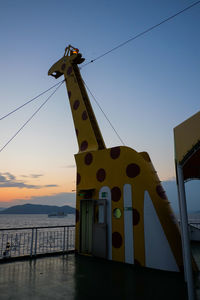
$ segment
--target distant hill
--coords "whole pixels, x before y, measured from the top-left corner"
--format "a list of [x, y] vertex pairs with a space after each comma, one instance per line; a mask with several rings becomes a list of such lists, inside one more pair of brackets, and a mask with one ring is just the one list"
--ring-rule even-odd
[[69, 214], [75, 214], [75, 208], [72, 207], [67, 205], [65, 206], [60, 207], [58, 206], [40, 205], [32, 204], [26, 204], [22, 205], [19, 205], [13, 206], [2, 211], [0, 211], [0, 214], [45, 214], [63, 212]]
[[6, 209], [7, 208], [1, 207], [0, 206], [0, 211], [2, 211]]

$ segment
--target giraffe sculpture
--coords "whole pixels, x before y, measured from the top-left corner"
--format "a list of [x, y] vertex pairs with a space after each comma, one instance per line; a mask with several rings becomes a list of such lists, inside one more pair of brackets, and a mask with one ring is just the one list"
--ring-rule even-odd
[[147, 152], [139, 153], [127, 146], [120, 146], [107, 149], [102, 136], [86, 91], [78, 66], [84, 60], [78, 50], [69, 45], [65, 50], [65, 55], [50, 68], [48, 74], [57, 78], [64, 74], [79, 147], [79, 152], [75, 156], [77, 168], [76, 209], [76, 251], [83, 254], [100, 256], [111, 260], [135, 264], [152, 268], [179, 272], [183, 267], [181, 241], [179, 228], [159, 179]]

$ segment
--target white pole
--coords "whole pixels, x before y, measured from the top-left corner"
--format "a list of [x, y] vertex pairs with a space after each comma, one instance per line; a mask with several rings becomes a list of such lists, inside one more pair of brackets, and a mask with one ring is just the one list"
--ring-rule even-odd
[[[186, 265], [185, 258], [185, 252], [183, 238], [183, 229], [181, 217], [182, 215], [182, 206], [180, 202], [179, 187], [178, 189], [178, 197], [179, 205], [180, 221], [181, 237], [182, 248], [183, 262], [183, 266], [185, 266], [185, 263]], [[185, 282], [187, 282], [187, 278], [186, 271], [185, 267], [184, 268], [184, 274]]]
[[180, 212], [180, 218], [182, 230], [181, 229], [182, 235], [182, 241], [184, 249], [183, 254], [184, 258], [183, 260], [184, 264], [184, 268], [187, 284], [188, 296], [188, 300], [193, 300], [195, 299], [194, 290], [193, 278], [192, 267], [190, 242], [188, 226], [188, 222], [187, 209], [185, 191], [184, 180], [182, 166], [178, 164], [177, 165], [177, 169], [178, 189], [179, 200]]

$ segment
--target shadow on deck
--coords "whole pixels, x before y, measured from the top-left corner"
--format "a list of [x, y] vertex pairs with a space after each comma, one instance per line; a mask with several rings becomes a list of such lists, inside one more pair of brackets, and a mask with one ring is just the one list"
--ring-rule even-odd
[[126, 264], [111, 262], [91, 257], [77, 256], [73, 254], [63, 256], [40, 258], [33, 260], [10, 262], [0, 265], [0, 288], [1, 292], [0, 299], [3, 300], [19, 300], [35, 299], [40, 300], [63, 299], [67, 300], [92, 299], [122, 299], [120, 300], [133, 299], [137, 300], [150, 299], [154, 300], [161, 299], [178, 299], [182, 300], [187, 299], [186, 289], [183, 278], [180, 274], [173, 273], [141, 268]]

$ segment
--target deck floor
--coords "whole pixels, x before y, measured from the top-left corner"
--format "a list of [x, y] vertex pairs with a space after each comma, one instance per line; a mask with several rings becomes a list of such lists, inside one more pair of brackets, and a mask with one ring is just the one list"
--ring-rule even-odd
[[4, 263], [0, 265], [0, 300], [30, 300], [35, 299], [40, 300], [58, 300], [63, 299], [67, 300], [92, 299], [133, 299], [137, 300], [150, 299], [155, 300], [159, 299], [182, 300], [187, 299], [187, 295], [185, 285], [181, 275], [175, 273], [158, 271], [136, 267], [130, 265], [82, 256], [77, 256], [73, 254], [63, 256], [40, 258], [34, 260], [30, 260]]

